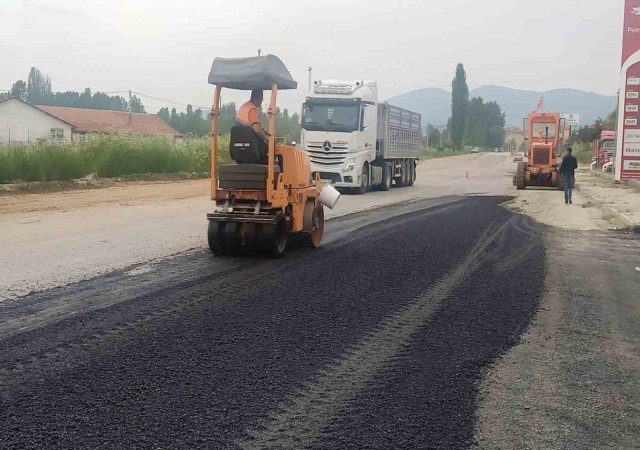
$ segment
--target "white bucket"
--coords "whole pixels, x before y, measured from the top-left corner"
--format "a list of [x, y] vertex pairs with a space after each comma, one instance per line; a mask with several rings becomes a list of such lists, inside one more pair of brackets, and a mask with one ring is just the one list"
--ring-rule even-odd
[[320, 192], [318, 199], [322, 204], [326, 206], [330, 209], [333, 209], [337, 202], [341, 194], [332, 186], [326, 183]]

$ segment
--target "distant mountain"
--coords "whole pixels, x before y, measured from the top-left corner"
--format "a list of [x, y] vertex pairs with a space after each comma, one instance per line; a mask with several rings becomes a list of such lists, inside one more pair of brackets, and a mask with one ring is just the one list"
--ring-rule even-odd
[[388, 99], [388, 102], [399, 107], [407, 109], [411, 111], [418, 112], [422, 115], [421, 121], [424, 126], [431, 124], [435, 126], [446, 126], [451, 110], [451, 102], [452, 96], [450, 92], [439, 88], [427, 88], [413, 91]]
[[[616, 108], [617, 96], [608, 96], [572, 89], [556, 89], [544, 92], [544, 111], [580, 114], [582, 125], [590, 123], [601, 117], [605, 117]], [[430, 123], [436, 126], [445, 126], [449, 117], [451, 109], [451, 92], [438, 88], [426, 88], [413, 91], [388, 99], [389, 103], [414, 111], [421, 113], [423, 125]], [[523, 118], [536, 107], [542, 92], [531, 91], [514, 89], [500, 86], [484, 86], [470, 91], [470, 97], [482, 97], [485, 102], [496, 101], [506, 113], [506, 126], [521, 126]]]

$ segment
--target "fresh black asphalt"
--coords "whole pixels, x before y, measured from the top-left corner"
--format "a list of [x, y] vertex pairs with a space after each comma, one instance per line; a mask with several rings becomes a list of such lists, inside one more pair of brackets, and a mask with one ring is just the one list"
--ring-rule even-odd
[[[542, 295], [545, 256], [542, 230], [498, 205], [505, 199], [474, 197], [398, 215], [354, 229], [317, 250], [294, 250], [283, 260], [239, 261], [225, 258], [235, 269], [207, 273], [207, 265], [221, 262], [203, 252], [158, 267], [145, 277], [145, 288], [135, 289], [136, 278], [105, 278], [38, 296], [39, 303], [69, 299], [108, 301], [109, 307], [83, 309], [37, 326], [2, 334], [3, 322], [17, 323], [35, 307], [28, 296], [0, 309], [0, 448], [137, 448], [160, 449], [205, 448], [463, 448], [473, 444], [478, 382], [485, 367], [516, 341], [532, 319]], [[198, 265], [198, 276], [181, 276], [181, 265]], [[327, 223], [327, 228], [341, 226], [339, 219]]]

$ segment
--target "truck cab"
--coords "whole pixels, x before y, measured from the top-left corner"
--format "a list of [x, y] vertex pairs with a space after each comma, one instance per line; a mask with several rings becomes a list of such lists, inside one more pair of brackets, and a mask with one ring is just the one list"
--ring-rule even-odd
[[363, 185], [363, 169], [376, 159], [377, 113], [377, 83], [373, 81], [351, 81], [323, 80], [315, 83], [303, 106], [302, 120], [301, 147], [310, 157], [312, 173], [319, 173], [322, 179], [330, 180], [335, 187], [358, 188]]
[[604, 165], [608, 163], [613, 162], [614, 158], [615, 148], [615, 131], [605, 131], [607, 130], [601, 132], [601, 137], [599, 145], [599, 153], [600, 167], [604, 167]]

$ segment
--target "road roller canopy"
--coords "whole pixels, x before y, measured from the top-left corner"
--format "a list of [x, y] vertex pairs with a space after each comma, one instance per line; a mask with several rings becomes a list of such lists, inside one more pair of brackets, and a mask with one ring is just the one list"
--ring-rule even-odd
[[291, 76], [283, 62], [276, 56], [270, 54], [265, 56], [261, 56], [241, 58], [215, 58], [212, 64], [208, 79], [209, 83], [226, 88], [242, 90], [250, 90], [254, 89], [271, 90], [273, 83], [277, 84], [278, 89], [297, 89], [297, 83]]

